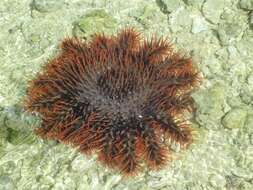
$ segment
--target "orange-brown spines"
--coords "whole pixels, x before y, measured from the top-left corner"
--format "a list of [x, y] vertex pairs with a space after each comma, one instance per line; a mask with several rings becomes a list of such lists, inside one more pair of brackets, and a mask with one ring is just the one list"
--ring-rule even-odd
[[27, 93], [25, 104], [28, 111], [38, 113], [42, 119], [42, 126], [36, 130], [37, 134], [43, 138], [54, 139], [77, 147], [82, 153], [89, 154], [96, 152], [100, 161], [109, 167], [117, 169], [125, 175], [134, 175], [140, 170], [140, 163], [143, 159], [151, 169], [158, 169], [165, 165], [170, 159], [170, 148], [166, 146], [163, 138], [167, 138], [173, 143], [177, 143], [186, 148], [192, 141], [191, 129], [188, 122], [184, 118], [185, 112], [194, 112], [193, 101], [190, 94], [199, 83], [201, 79], [200, 74], [194, 66], [191, 59], [183, 57], [173, 51], [171, 46], [166, 39], [141, 40], [140, 34], [133, 29], [123, 29], [117, 36], [107, 36], [103, 34], [96, 34], [88, 43], [76, 38], [69, 38], [64, 40], [61, 45], [62, 52], [47, 64], [35, 80], [31, 81]]

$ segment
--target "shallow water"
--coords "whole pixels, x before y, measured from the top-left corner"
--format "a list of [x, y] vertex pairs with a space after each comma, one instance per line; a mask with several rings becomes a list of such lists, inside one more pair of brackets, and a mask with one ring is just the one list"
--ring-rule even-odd
[[[61, 0], [2, 0], [0, 4], [0, 190], [51, 189], [55, 190], [72, 189], [84, 190], [89, 189], [141, 190], [156, 189], [187, 189], [191, 190], [208, 189], [248, 190], [253, 189], [253, 86], [253, 0], [132, 0], [128, 1], [112, 0], [75, 0], [71, 1]], [[123, 180], [121, 176], [115, 172], [105, 168], [96, 162], [96, 158], [84, 156], [67, 146], [51, 141], [43, 141], [33, 134], [33, 129], [39, 125], [39, 119], [23, 112], [22, 103], [28, 82], [40, 71], [43, 64], [57, 53], [59, 43], [64, 37], [76, 35], [85, 38], [96, 32], [114, 33], [126, 26], [134, 26], [148, 37], [154, 34], [161, 36], [168, 36], [176, 48], [183, 53], [190, 54], [203, 74], [205, 79], [199, 90], [194, 93], [197, 109], [194, 121], [194, 128], [197, 132], [197, 139], [188, 150], [175, 152], [175, 159], [163, 170], [156, 172], [147, 170], [135, 178]]]

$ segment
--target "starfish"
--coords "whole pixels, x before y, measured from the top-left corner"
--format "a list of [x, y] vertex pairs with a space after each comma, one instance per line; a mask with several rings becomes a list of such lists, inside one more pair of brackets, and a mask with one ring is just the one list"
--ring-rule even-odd
[[95, 34], [88, 42], [77, 38], [67, 38], [61, 42], [61, 52], [54, 58], [47, 63], [41, 73], [34, 79], [29, 84], [25, 101], [25, 107], [29, 112], [36, 113], [42, 118], [41, 126], [36, 129], [36, 134], [45, 139], [57, 140], [66, 144], [70, 144], [84, 154], [96, 153], [100, 162], [119, 171], [124, 175], [134, 175], [142, 168], [140, 163], [144, 161], [150, 169], [160, 169], [170, 160], [171, 154], [170, 148], [164, 141], [168, 140], [172, 143], [176, 143], [185, 148], [189, 146], [193, 139], [190, 124], [184, 116], [187, 112], [192, 113], [194, 109], [194, 101], [190, 94], [198, 86], [201, 80], [201, 74], [194, 65], [192, 59], [181, 55], [173, 50], [172, 46], [167, 39], [154, 37], [149, 40], [142, 38], [139, 32], [132, 28], [126, 28], [114, 36], [107, 36], [103, 34]]

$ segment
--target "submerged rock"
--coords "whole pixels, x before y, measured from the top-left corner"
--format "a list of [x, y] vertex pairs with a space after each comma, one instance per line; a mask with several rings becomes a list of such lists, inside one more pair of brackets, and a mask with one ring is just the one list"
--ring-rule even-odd
[[224, 86], [218, 84], [216, 85], [204, 93], [194, 97], [195, 100], [198, 105], [198, 112], [199, 110], [201, 117], [202, 115], [210, 119], [211, 118], [215, 119], [216, 120], [220, 119], [223, 114], [223, 110], [224, 104], [226, 100], [226, 90], [224, 87]]
[[250, 14], [249, 20], [249, 24], [252, 26], [253, 26], [253, 10]]
[[193, 21], [191, 30], [193, 34], [198, 33], [204, 31], [208, 29], [207, 23], [206, 22], [203, 18], [197, 17], [198, 18], [194, 18]]
[[201, 9], [202, 5], [204, 1], [205, 0], [184, 0], [185, 3], [189, 6], [195, 7], [199, 9]]
[[104, 10], [102, 9], [100, 10], [95, 10], [81, 17], [78, 21], [74, 22], [73, 30], [73, 34], [74, 36], [78, 36], [83, 38], [87, 38], [89, 35], [100, 32], [104, 32], [106, 33], [112, 31], [115, 27], [116, 29], [116, 20], [109, 14]]
[[207, 20], [208, 20], [213, 23], [217, 24], [219, 22], [221, 14], [222, 14], [224, 6], [224, 1], [220, 0], [206, 0], [202, 7], [202, 10], [203, 14]]
[[217, 32], [218, 36], [218, 37], [222, 45], [228, 45], [233, 42], [235, 41], [239, 41], [243, 33], [243, 28], [245, 28], [241, 26], [237, 23], [225, 23], [223, 24], [219, 24]]
[[180, 0], [156, 0], [157, 3], [159, 7], [163, 9], [164, 10], [166, 10], [166, 12], [170, 13], [174, 11], [180, 7]]
[[244, 126], [246, 118], [247, 118], [247, 111], [244, 109], [240, 108], [236, 108], [231, 110], [223, 117], [222, 122], [223, 126], [230, 129], [241, 128]]
[[6, 175], [1, 175], [0, 178], [0, 189], [3, 190], [14, 190], [15, 188], [13, 180], [8, 176]]
[[226, 180], [224, 176], [218, 175], [219, 174], [215, 175], [214, 174], [209, 177], [209, 182], [212, 187], [216, 188], [220, 187], [218, 188], [224, 188], [226, 184]]
[[253, 10], [253, 0], [240, 0], [239, 4], [240, 8], [248, 10]]
[[64, 3], [64, 0], [33, 0], [31, 4], [30, 3], [31, 8], [36, 10], [40, 12], [52, 12], [57, 10], [61, 8]]

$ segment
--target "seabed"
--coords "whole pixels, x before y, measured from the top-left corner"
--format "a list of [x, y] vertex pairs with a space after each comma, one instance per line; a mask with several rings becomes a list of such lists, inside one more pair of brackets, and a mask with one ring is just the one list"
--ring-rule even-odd
[[[253, 14], [253, 0], [132, 0], [126, 1], [114, 0], [3, 0], [0, 3], [0, 190], [131, 190], [253, 190], [253, 184]], [[76, 36], [87, 39], [95, 32], [102, 32], [113, 34], [127, 26], [135, 27], [149, 38], [153, 35], [162, 36], [167, 36], [179, 51], [191, 56], [205, 78], [201, 86], [193, 95], [198, 109], [193, 120], [193, 126], [197, 134], [197, 138], [187, 151], [175, 151], [175, 159], [161, 171], [152, 171], [146, 170], [135, 178], [124, 179], [116, 172], [105, 168], [96, 162], [96, 156], [86, 157], [68, 146], [52, 141], [44, 141], [40, 139], [33, 133], [33, 129], [39, 126], [39, 118], [25, 113], [22, 107], [22, 101], [25, 95], [28, 82], [40, 71], [43, 65], [59, 51], [58, 46], [61, 39], [71, 36]]]

